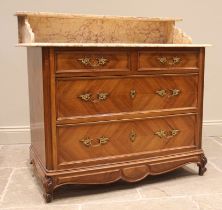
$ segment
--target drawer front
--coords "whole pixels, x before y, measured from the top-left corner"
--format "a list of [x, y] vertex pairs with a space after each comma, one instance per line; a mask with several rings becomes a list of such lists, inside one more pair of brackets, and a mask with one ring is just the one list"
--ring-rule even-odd
[[177, 148], [181, 149], [185, 147], [194, 147], [195, 143], [195, 115], [189, 115], [187, 116], [175, 116], [153, 119], [147, 119], [122, 122], [124, 121], [117, 122], [97, 123], [85, 125], [77, 125], [62, 127], [58, 127], [57, 137], [58, 161], [59, 165], [65, 165], [77, 161], [76, 162], [96, 159], [98, 160], [104, 158], [110, 159], [110, 157], [125, 155], [135, 155], [146, 152], [160, 151]]
[[138, 71], [157, 70], [168, 70], [173, 69], [190, 70], [194, 70], [198, 69], [199, 65], [199, 51], [192, 51], [188, 52], [178, 51], [167, 51], [169, 52], [161, 51], [148, 51], [150, 52], [144, 51], [140, 51], [142, 52], [138, 52]]
[[194, 75], [192, 76], [151, 76], [131, 78], [115, 79], [117, 78], [102, 79], [60, 80], [57, 81], [57, 119], [87, 115], [94, 115], [125, 112], [140, 111], [176, 108], [192, 107], [192, 108], [197, 106], [198, 77]]
[[74, 73], [83, 72], [87, 73], [94, 72], [101, 72], [114, 71], [123, 72], [130, 71], [130, 54], [126, 52], [107, 52], [91, 51], [87, 52], [69, 51], [64, 51], [60, 52], [60, 51], [56, 53], [56, 72], [59, 73], [73, 72]]

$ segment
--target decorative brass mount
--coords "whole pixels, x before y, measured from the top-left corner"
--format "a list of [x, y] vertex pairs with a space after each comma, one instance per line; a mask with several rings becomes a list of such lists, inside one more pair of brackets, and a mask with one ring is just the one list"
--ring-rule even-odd
[[[95, 140], [90, 138], [91, 137], [86, 137], [80, 140], [80, 142], [82, 142], [84, 146], [89, 147], [95, 147], [107, 144], [109, 140], [109, 138], [104, 136], [102, 136], [96, 139]], [[93, 143], [94, 141], [98, 143]]]
[[130, 95], [131, 99], [134, 99], [136, 96], [136, 90], [132, 89], [131, 91], [130, 89]]
[[157, 94], [162, 97], [167, 96], [169, 97], [176, 96], [180, 95], [181, 91], [182, 90], [176, 89], [168, 89], [170, 90], [164, 89], [160, 89], [162, 90], [157, 90], [156, 93]]
[[129, 135], [130, 141], [133, 142], [136, 140], [136, 136], [137, 136], [135, 131], [133, 130], [132, 130]]
[[181, 130], [174, 129], [169, 131], [161, 130], [157, 131], [153, 134], [155, 135], [159, 136], [157, 137], [168, 139], [173, 137], [177, 135], [180, 131]]
[[172, 66], [180, 63], [182, 59], [181, 58], [176, 56], [174, 57], [168, 58], [164, 56], [162, 57], [158, 57], [157, 59], [160, 63], [164, 65], [168, 65]]
[[92, 93], [87, 93], [79, 95], [78, 98], [79, 98], [84, 101], [86, 102], [90, 102], [95, 103], [99, 101], [105, 101], [108, 97], [109, 93], [103, 92], [99, 93], [97, 93], [96, 96], [95, 95], [94, 97]]
[[76, 60], [80, 61], [83, 65], [93, 67], [97, 67], [105, 65], [108, 61], [109, 60], [103, 57], [98, 58], [94, 58], [84, 57], [85, 58], [80, 58]]

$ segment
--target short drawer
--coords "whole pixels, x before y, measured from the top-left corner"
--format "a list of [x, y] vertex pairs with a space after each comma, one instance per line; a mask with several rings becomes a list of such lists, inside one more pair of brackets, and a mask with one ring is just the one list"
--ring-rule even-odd
[[147, 153], [156, 151], [160, 152], [169, 149], [181, 149], [187, 147], [195, 147], [195, 123], [196, 115], [185, 115], [183, 116], [175, 116], [153, 119], [147, 119], [127, 121], [96, 123], [84, 125], [73, 125], [58, 127], [57, 138], [58, 160], [59, 165], [67, 165], [75, 162], [99, 160], [105, 158], [109, 161], [116, 156], [130, 155], [131, 156], [139, 155], [141, 153]]
[[70, 78], [65, 80], [57, 80], [57, 119], [72, 118], [77, 116], [96, 115], [101, 115], [103, 114], [128, 112], [165, 109], [197, 107], [198, 79], [198, 75], [168, 76], [149, 76], [129, 78], [130, 77], [122, 78], [116, 78], [99, 79], [87, 78], [78, 80], [74, 78]]
[[100, 51], [60, 51], [56, 52], [56, 72], [59, 73], [64, 73], [68, 72], [77, 73], [81, 72], [85, 73], [98, 72], [123, 72], [130, 71], [130, 55], [127, 51], [113, 52], [114, 51], [109, 52], [105, 51], [106, 52]]
[[160, 70], [169, 70], [173, 69], [190, 70], [197, 70], [199, 67], [199, 51], [179, 51], [173, 50], [175, 51], [139, 51], [138, 54], [138, 71]]

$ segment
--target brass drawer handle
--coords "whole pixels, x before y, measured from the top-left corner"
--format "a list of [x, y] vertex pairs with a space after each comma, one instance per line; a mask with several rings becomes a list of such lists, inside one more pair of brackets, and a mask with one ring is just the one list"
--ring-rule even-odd
[[78, 98], [79, 98], [84, 101], [86, 102], [90, 102], [95, 103], [99, 101], [105, 101], [108, 97], [109, 93], [103, 92], [99, 92], [101, 93], [97, 93], [95, 97], [92, 93], [87, 93], [79, 95]]
[[178, 96], [181, 92], [181, 90], [177, 89], [170, 89], [171, 93], [170, 97], [171, 96]]
[[[107, 144], [109, 140], [109, 138], [104, 136], [102, 136], [96, 139], [95, 140], [90, 138], [91, 137], [86, 137], [80, 140], [80, 141], [84, 146], [89, 147], [95, 147]], [[92, 143], [95, 142], [97, 143]]]
[[129, 135], [130, 141], [133, 142], [135, 141], [137, 136], [135, 131], [133, 130], [132, 130]]
[[167, 97], [178, 96], [181, 94], [181, 90], [177, 89], [160, 89], [162, 90], [157, 90], [155, 93], [162, 97], [167, 96]]
[[173, 137], [177, 135], [179, 135], [177, 134], [181, 131], [180, 130], [174, 129], [169, 131], [161, 130], [157, 131], [153, 134], [156, 135], [160, 138], [163, 138], [168, 139]]
[[106, 100], [109, 94], [104, 92], [100, 92], [102, 93], [97, 93], [97, 96], [98, 100], [102, 101]]
[[86, 94], [82, 94], [79, 96], [78, 97], [84, 101], [90, 101], [91, 99], [92, 94], [90, 93], [84, 93]]
[[132, 89], [131, 91], [130, 89], [130, 95], [131, 99], [134, 99], [136, 96], [136, 90]]
[[98, 58], [94, 58], [94, 59], [87, 57], [83, 57], [85, 58], [80, 58], [76, 60], [80, 61], [83, 65], [93, 67], [97, 67], [105, 65], [108, 61], [109, 60], [103, 57]]
[[168, 58], [164, 56], [162, 57], [158, 57], [157, 59], [161, 64], [166, 65], [171, 65], [172, 66], [180, 63], [182, 59], [181, 58], [176, 56], [174, 57], [172, 57], [168, 59]]

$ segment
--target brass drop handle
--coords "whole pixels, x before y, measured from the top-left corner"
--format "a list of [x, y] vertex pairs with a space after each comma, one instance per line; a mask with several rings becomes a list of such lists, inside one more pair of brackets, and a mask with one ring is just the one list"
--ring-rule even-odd
[[105, 65], [108, 61], [108, 59], [103, 57], [96, 58], [84, 57], [85, 58], [80, 58], [76, 60], [80, 61], [83, 65], [93, 67], [97, 67]]
[[101, 93], [97, 93], [95, 97], [92, 93], [87, 93], [79, 95], [78, 98], [80, 98], [82, 101], [95, 103], [101, 101], [105, 101], [108, 97], [109, 93], [103, 92], [99, 92]]
[[155, 134], [153, 135], [157, 135], [159, 138], [163, 138], [168, 139], [172, 138], [177, 135], [179, 135], [177, 134], [181, 131], [177, 129], [173, 129], [169, 131], [163, 130], [162, 129], [153, 133]]
[[167, 96], [167, 97], [178, 96], [181, 94], [181, 90], [177, 89], [162, 89], [155, 91], [156, 94], [162, 97]]
[[157, 57], [157, 59], [160, 63], [160, 64], [164, 65], [168, 65], [172, 66], [180, 63], [182, 59], [181, 58], [176, 56], [169, 58], [168, 58], [164, 56], [160, 57]]
[[133, 130], [132, 130], [129, 135], [129, 138], [131, 142], [134, 142], [135, 141], [137, 136], [135, 131]]
[[134, 89], [130, 90], [130, 95], [131, 99], [134, 99], [136, 96], [136, 91], [137, 90]]
[[108, 143], [109, 139], [108, 137], [102, 136], [96, 139], [95, 140], [90, 138], [91, 137], [86, 137], [80, 140], [80, 141], [84, 146], [89, 147], [95, 147], [104, 145]]

